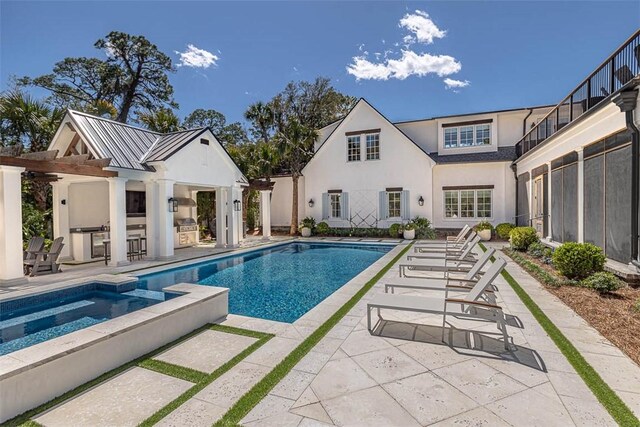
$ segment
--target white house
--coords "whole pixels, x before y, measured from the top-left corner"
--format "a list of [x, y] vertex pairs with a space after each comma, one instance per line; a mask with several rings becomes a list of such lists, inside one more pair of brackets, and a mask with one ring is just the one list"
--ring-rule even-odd
[[[437, 228], [457, 228], [486, 219], [495, 224], [515, 221], [515, 177], [510, 165], [515, 159], [515, 144], [523, 135], [526, 129], [550, 110], [548, 106], [440, 117], [404, 122], [392, 123], [364, 99], [360, 99], [346, 117], [320, 130], [313, 157], [303, 170], [299, 217], [312, 216], [318, 221], [325, 221], [332, 227], [386, 227], [419, 216], [429, 218]], [[291, 217], [290, 177], [276, 177], [273, 198], [272, 223], [275, 227], [288, 225]], [[282, 209], [276, 208], [276, 201], [287, 203]]]
[[[242, 190], [248, 181], [210, 130], [205, 128], [162, 134], [79, 112], [68, 110], [49, 148], [49, 152], [55, 155], [47, 167], [54, 172], [53, 193], [53, 236], [64, 238], [65, 246], [61, 255], [62, 259], [84, 261], [99, 259], [104, 253], [103, 240], [108, 238], [112, 265], [127, 263], [128, 243], [136, 238], [146, 241], [147, 259], [169, 259], [175, 254], [173, 249], [196, 244], [198, 240], [196, 198], [198, 191], [211, 191], [216, 193], [217, 246], [236, 247], [242, 238]], [[20, 176], [26, 169], [20, 162], [28, 164], [28, 158], [10, 161], [14, 166], [0, 165], [0, 218], [1, 222], [0, 281], [10, 282], [22, 279], [22, 247], [20, 201]], [[100, 159], [112, 159], [105, 171], [110, 171], [109, 177], [86, 176], [79, 172], [65, 173], [64, 163], [81, 158], [91, 162]]]

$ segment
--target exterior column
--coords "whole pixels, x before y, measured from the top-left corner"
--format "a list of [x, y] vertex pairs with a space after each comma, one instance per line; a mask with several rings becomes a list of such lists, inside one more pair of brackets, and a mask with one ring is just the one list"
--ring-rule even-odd
[[[199, 226], [198, 216], [197, 201], [197, 197], [198, 191], [196, 190], [191, 190], [190, 193], [190, 198], [196, 202], [196, 206], [190, 207], [190, 217], [194, 219], [198, 224]], [[199, 229], [196, 235], [196, 243], [200, 243], [200, 234]]]
[[171, 259], [174, 255], [174, 229], [173, 225], [174, 219], [174, 213], [169, 211], [169, 199], [174, 197], [174, 180], [169, 180], [161, 179], [156, 181], [158, 190], [157, 197], [156, 213], [158, 216], [158, 244], [157, 259]]
[[226, 221], [226, 192], [224, 188], [220, 187], [216, 189], [215, 199], [216, 207], [216, 248], [222, 248], [226, 247], [227, 240], [226, 235], [226, 228], [227, 230]]
[[580, 243], [584, 242], [584, 156], [583, 147], [575, 150], [578, 154], [577, 187], [577, 199], [578, 221], [578, 242]]
[[127, 244], [126, 240], [127, 236], [126, 223], [126, 183], [127, 179], [118, 177], [108, 178], [109, 192], [110, 253], [111, 257], [110, 262], [110, 266], [117, 266], [127, 264]]
[[227, 247], [234, 248], [239, 245], [239, 240], [238, 233], [241, 223], [241, 216], [240, 217], [240, 221], [238, 221], [238, 215], [242, 213], [234, 211], [234, 200], [241, 200], [241, 195], [238, 199], [238, 192], [234, 187], [227, 189], [227, 217], [228, 221], [227, 228]]
[[[145, 182], [146, 204], [146, 232], [145, 230], [147, 257], [149, 259], [156, 259], [158, 256], [159, 236], [159, 211], [162, 207], [162, 205], [159, 201], [157, 183], [153, 181]], [[168, 203], [164, 205], [167, 210]]]
[[552, 187], [551, 162], [547, 162], [548, 176], [547, 199], [548, 207], [547, 218], [548, 234], [547, 238], [550, 242], [552, 239]]
[[7, 285], [28, 282], [23, 273], [22, 222], [21, 177], [24, 168], [5, 166], [0, 166], [0, 285]]
[[269, 240], [271, 236], [271, 217], [270, 213], [271, 209], [271, 190], [260, 190], [261, 202], [261, 212], [262, 234], [264, 240]]
[[52, 200], [53, 208], [52, 212], [53, 216], [53, 238], [63, 237], [63, 241], [64, 245], [60, 254], [59, 260], [67, 260], [71, 259], [71, 246], [70, 233], [69, 210], [69, 183], [62, 180], [63, 181], [52, 182]]

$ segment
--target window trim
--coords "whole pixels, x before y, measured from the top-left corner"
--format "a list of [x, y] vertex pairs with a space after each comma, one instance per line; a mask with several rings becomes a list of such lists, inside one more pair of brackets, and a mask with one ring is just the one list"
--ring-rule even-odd
[[[385, 190], [387, 215], [387, 220], [400, 220], [402, 217], [402, 188], [389, 188]], [[389, 194], [397, 194], [398, 200], [398, 216], [391, 216], [390, 200]]]
[[[347, 163], [351, 163], [358, 162], [362, 161], [362, 140], [361, 135], [349, 135], [345, 138], [347, 138], [346, 145], [347, 150], [346, 151], [346, 159]], [[357, 139], [357, 159], [351, 159], [351, 148], [350, 146], [352, 142], [350, 140], [352, 139]], [[355, 150], [355, 144], [354, 147]]]
[[[364, 133], [365, 139], [365, 152], [364, 161], [377, 161], [381, 159], [381, 154], [380, 133], [378, 132], [373, 132], [365, 134]], [[377, 158], [369, 158], [369, 151], [368, 142], [367, 140], [369, 136], [377, 136]]]
[[[341, 220], [343, 212], [342, 211], [342, 190], [339, 191], [329, 192], [329, 205], [328, 220]], [[333, 216], [333, 197], [337, 198], [337, 203], [339, 216]]]
[[[442, 213], [444, 221], [484, 220], [482, 219], [491, 220], [495, 217], [493, 215], [494, 213], [494, 185], [484, 185], [480, 186], [460, 186], [442, 187]], [[490, 195], [490, 204], [491, 216], [478, 216], [478, 191], [488, 191]], [[461, 216], [462, 203], [461, 196], [461, 191], [473, 191], [473, 217], [465, 217]], [[457, 192], [457, 217], [447, 217], [446, 192]]]

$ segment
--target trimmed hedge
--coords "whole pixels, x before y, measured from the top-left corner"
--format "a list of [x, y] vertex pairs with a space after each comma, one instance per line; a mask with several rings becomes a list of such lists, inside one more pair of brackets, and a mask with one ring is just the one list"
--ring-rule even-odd
[[508, 223], [501, 223], [496, 226], [495, 229], [497, 235], [500, 239], [507, 240], [510, 238], [510, 231], [516, 227], [514, 224]]
[[593, 274], [603, 270], [605, 262], [605, 256], [602, 249], [595, 245], [588, 243], [582, 243], [568, 242], [563, 244], [553, 252], [552, 258], [554, 267], [561, 273], [570, 279], [583, 279]]
[[539, 241], [536, 231], [533, 227], [516, 227], [511, 230], [510, 235], [510, 243], [512, 248], [516, 250], [522, 251], [527, 250], [530, 245]]
[[399, 237], [402, 229], [402, 224], [396, 223], [395, 223], [390, 226], [388, 230], [388, 234], [390, 237], [397, 238]]

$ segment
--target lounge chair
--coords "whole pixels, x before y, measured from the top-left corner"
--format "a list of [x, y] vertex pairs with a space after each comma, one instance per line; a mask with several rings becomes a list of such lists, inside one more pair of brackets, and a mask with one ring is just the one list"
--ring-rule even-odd
[[443, 272], [447, 273], [456, 272], [466, 273], [470, 271], [476, 263], [478, 261], [471, 256], [462, 254], [454, 258], [446, 257], [419, 259], [410, 259], [410, 257], [414, 257], [416, 255], [407, 255], [404, 260], [399, 263], [399, 277], [422, 277], [420, 276], [412, 276], [407, 274], [408, 271], [420, 271]]
[[471, 229], [470, 225], [465, 224], [459, 233], [455, 236], [447, 236], [446, 242], [453, 242], [457, 243], [462, 241]]
[[[487, 289], [500, 273], [507, 263], [502, 259], [498, 259], [491, 266], [480, 280], [461, 298], [448, 296], [448, 290], [456, 291], [457, 289], [450, 287], [443, 297], [423, 297], [410, 295], [376, 294], [367, 305], [367, 320], [368, 330], [372, 333], [379, 323], [384, 320], [381, 315], [382, 309], [442, 315], [442, 342], [445, 342], [445, 329], [448, 315], [460, 318], [496, 323], [497, 328], [503, 336], [505, 349], [509, 350], [509, 339], [506, 328], [506, 320], [501, 307], [493, 303], [482, 300]], [[371, 314], [373, 309], [377, 310], [378, 321], [372, 327]]]
[[54, 240], [49, 251], [43, 251], [35, 252], [36, 256], [35, 260], [24, 263], [30, 267], [30, 276], [34, 276], [59, 272], [59, 264], [56, 262], [64, 245], [62, 236]]
[[480, 237], [473, 233], [473, 238], [465, 243], [466, 244], [458, 249], [437, 249], [417, 250], [412, 254], [407, 254], [407, 259], [419, 259], [423, 258], [428, 259], [433, 258], [438, 259], [443, 258], [454, 259], [458, 258], [467, 259], [476, 254], [470, 251], [480, 242]]
[[[481, 270], [495, 253], [495, 249], [489, 248], [466, 274], [464, 277], [452, 277], [448, 275], [442, 278], [425, 277], [417, 278], [399, 278], [388, 281], [384, 284], [385, 293], [394, 292], [396, 288], [423, 290], [436, 290], [445, 291], [451, 286], [456, 286], [462, 291], [472, 289], [474, 285], [479, 281], [482, 276]], [[495, 285], [491, 285], [491, 292], [498, 290]]]
[[462, 246], [467, 241], [471, 238], [473, 238], [468, 235], [473, 232], [471, 228], [466, 224], [461, 231], [457, 236], [450, 236], [444, 241], [432, 241], [418, 242], [414, 245], [414, 249], [416, 252], [418, 248], [441, 248], [445, 247], [450, 248], [454, 248]]
[[25, 274], [28, 274], [28, 269], [30, 266], [30, 262], [35, 260], [37, 256], [36, 253], [40, 252], [44, 249], [45, 241], [43, 237], [39, 236], [33, 236], [30, 240], [26, 250], [23, 251], [23, 261], [25, 272]]

